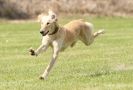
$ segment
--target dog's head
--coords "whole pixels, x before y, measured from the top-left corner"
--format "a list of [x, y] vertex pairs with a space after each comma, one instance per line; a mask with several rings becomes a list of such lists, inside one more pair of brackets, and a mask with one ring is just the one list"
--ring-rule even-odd
[[57, 21], [57, 17], [55, 13], [52, 11], [50, 9], [47, 16], [42, 14], [38, 16], [38, 19], [41, 24], [41, 27], [40, 32], [42, 35], [43, 36], [48, 35], [46, 34], [50, 35], [54, 34], [57, 30], [58, 28]]

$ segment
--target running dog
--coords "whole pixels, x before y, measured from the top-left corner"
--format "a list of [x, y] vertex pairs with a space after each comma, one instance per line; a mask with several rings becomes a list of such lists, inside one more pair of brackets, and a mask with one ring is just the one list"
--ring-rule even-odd
[[53, 11], [49, 11], [48, 15], [47, 16], [43, 15], [41, 15], [40, 14], [39, 19], [41, 23], [41, 27], [40, 32], [42, 36], [42, 43], [38, 48], [37, 50], [32, 49], [32, 48], [29, 50], [31, 55], [33, 56], [37, 56], [42, 52], [46, 51], [46, 50], [50, 45], [53, 49], [53, 53], [52, 58], [50, 62], [44, 72], [40, 77], [40, 79], [46, 79], [56, 60], [59, 54], [59, 52], [63, 51], [65, 49], [70, 46], [71, 47], [73, 47], [78, 40], [81, 40], [84, 44], [88, 46], [88, 45], [92, 44], [92, 43], [97, 36], [104, 33], [104, 30], [100, 30], [97, 32], [93, 33], [93, 26], [92, 24], [88, 22], [84, 22], [84, 21], [80, 19], [78, 20], [74, 20], [63, 26], [63, 27], [58, 24], [58, 20], [57, 16]]

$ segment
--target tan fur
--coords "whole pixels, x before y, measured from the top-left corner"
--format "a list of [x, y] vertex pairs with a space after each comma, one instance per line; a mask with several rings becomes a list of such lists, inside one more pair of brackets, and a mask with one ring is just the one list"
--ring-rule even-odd
[[[42, 17], [41, 22], [42, 23], [41, 26], [41, 31], [45, 32], [49, 31], [46, 36], [43, 36], [42, 43], [38, 49], [34, 51], [33, 49], [30, 49], [31, 55], [36, 55], [36, 56], [47, 49], [49, 47], [47, 46], [52, 46], [53, 50], [53, 53], [52, 58], [49, 64], [42, 75], [41, 75], [40, 79], [43, 79], [47, 77], [57, 58], [60, 51], [62, 51], [68, 47], [70, 46], [73, 47], [78, 40], [80, 40], [86, 45], [90, 45], [94, 40], [94, 38], [98, 36], [98, 35], [103, 33], [103, 30], [101, 30], [97, 32], [93, 33], [93, 25], [91, 23], [85, 22], [84, 21], [80, 19], [78, 20], [74, 20], [70, 22], [62, 27], [58, 25], [57, 18], [56, 14], [51, 11], [50, 11], [48, 16], [46, 16]], [[53, 32], [54, 32], [56, 27], [58, 27], [58, 31], [52, 35], [49, 34]], [[49, 22], [50, 24], [47, 23]]]

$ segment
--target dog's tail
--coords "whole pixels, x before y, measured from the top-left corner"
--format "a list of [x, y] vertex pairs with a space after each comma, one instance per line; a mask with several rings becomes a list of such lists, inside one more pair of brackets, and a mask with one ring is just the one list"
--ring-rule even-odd
[[100, 34], [104, 34], [105, 33], [104, 29], [101, 29], [99, 30], [93, 34], [94, 36], [94, 38], [100, 35]]

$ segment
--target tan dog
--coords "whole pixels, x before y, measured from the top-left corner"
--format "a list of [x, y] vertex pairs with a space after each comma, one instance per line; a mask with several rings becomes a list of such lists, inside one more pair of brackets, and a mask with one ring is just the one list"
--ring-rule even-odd
[[93, 33], [93, 26], [92, 24], [87, 22], [83, 22], [82, 20], [74, 20], [70, 22], [63, 27], [59, 26], [57, 21], [57, 17], [55, 13], [51, 11], [49, 11], [49, 15], [47, 16], [42, 16], [44, 15], [38, 16], [42, 19], [40, 19], [41, 25], [40, 33], [41, 33], [43, 37], [42, 42], [42, 43], [38, 49], [34, 51], [35, 50], [31, 49], [30, 50], [31, 55], [35, 55], [36, 56], [40, 54], [42, 52], [47, 50], [48, 46], [52, 46], [53, 50], [53, 53], [52, 58], [49, 64], [44, 72], [40, 77], [40, 79], [45, 79], [48, 75], [56, 60], [58, 56], [59, 52], [70, 46], [71, 47], [75, 46], [73, 45], [78, 41], [76, 40], [80, 40], [86, 45], [90, 45], [98, 35], [103, 33], [103, 30], [101, 30], [97, 32]]

